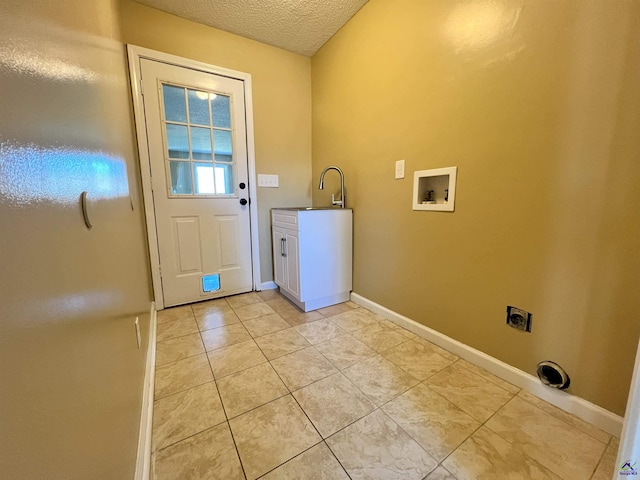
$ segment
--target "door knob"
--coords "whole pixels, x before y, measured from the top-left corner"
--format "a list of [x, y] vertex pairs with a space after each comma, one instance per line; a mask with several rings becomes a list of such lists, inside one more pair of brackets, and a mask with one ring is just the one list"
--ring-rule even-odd
[[240, 198], [240, 204], [244, 206], [245, 205], [248, 203], [247, 199], [242, 198], [241, 200]]

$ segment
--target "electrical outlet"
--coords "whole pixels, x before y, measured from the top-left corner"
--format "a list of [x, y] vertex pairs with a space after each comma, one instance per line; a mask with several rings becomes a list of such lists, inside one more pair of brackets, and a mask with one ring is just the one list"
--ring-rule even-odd
[[395, 164], [395, 179], [401, 179], [405, 177], [405, 160], [397, 160]]
[[507, 316], [506, 323], [513, 328], [527, 332], [531, 332], [532, 314], [521, 309], [511, 306], [507, 306]]

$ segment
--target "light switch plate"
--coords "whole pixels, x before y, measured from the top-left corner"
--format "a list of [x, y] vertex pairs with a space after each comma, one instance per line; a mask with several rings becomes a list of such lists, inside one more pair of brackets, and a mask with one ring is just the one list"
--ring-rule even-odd
[[405, 160], [397, 160], [395, 164], [395, 179], [401, 179], [405, 177]]
[[279, 188], [279, 176], [276, 174], [258, 174], [258, 187], [273, 188]]

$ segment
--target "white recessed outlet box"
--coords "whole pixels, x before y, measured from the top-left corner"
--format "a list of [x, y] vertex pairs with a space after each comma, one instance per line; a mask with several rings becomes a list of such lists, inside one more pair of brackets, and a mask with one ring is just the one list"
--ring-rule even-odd
[[395, 164], [395, 179], [401, 179], [405, 177], [405, 160], [397, 160]]
[[258, 174], [258, 187], [273, 188], [279, 188], [279, 176], [276, 174]]
[[443, 168], [418, 171], [414, 172], [413, 201], [413, 210], [438, 211], [454, 211], [456, 186], [457, 167], [447, 167]]

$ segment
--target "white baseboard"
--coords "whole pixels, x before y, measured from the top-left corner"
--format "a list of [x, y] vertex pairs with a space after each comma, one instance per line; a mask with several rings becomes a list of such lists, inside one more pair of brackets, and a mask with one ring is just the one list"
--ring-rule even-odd
[[276, 283], [272, 281], [266, 281], [256, 286], [259, 291], [276, 289], [277, 287]]
[[150, 316], [147, 355], [145, 373], [140, 423], [136, 468], [134, 480], [149, 480], [151, 468], [152, 429], [155, 373], [156, 336], [157, 320], [157, 312], [153, 301], [150, 308]]
[[557, 407], [582, 419], [615, 436], [620, 438], [623, 422], [623, 418], [605, 409], [576, 396], [560, 390], [550, 388], [542, 384], [538, 378], [434, 330], [378, 304], [356, 293], [351, 293], [351, 300], [393, 322], [445, 349], [474, 364], [485, 369], [508, 382], [540, 398]]

